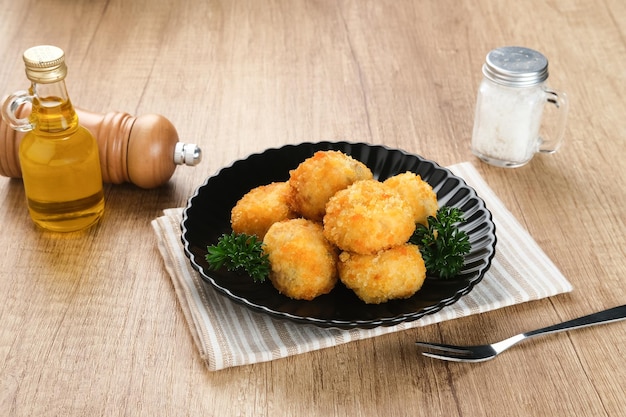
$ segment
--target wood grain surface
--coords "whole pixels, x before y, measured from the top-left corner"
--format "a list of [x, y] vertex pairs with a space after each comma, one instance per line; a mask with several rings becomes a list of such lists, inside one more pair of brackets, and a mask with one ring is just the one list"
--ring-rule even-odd
[[[200, 144], [205, 156], [199, 167], [179, 167], [167, 185], [148, 191], [129, 185], [105, 185], [106, 213], [99, 225], [85, 232], [62, 235], [39, 231], [29, 219], [21, 179], [0, 178], [0, 414], [8, 416], [537, 416], [623, 416], [626, 409], [626, 324], [620, 323], [532, 340], [495, 360], [480, 364], [446, 363], [421, 357], [413, 344], [416, 339], [457, 343], [484, 343], [626, 302], [626, 168], [626, 1], [532, 0], [521, 2], [490, 0], [286, 0], [244, 1], [0, 0], [0, 96], [28, 87], [21, 55], [30, 45], [53, 44], [65, 49], [69, 71], [66, 81], [73, 103], [95, 112], [125, 111], [135, 115], [158, 112], [173, 122], [182, 140]], [[471, 160], [493, 189], [575, 287], [572, 293], [435, 325], [260, 364], [209, 373], [198, 354], [157, 249], [150, 221], [167, 208], [181, 206], [208, 175], [248, 154], [289, 143], [325, 140], [360, 141], [404, 149], [446, 165]], [[494, 47], [520, 44], [543, 52], [550, 61], [550, 86], [568, 92], [571, 106], [564, 147], [556, 155], [538, 155], [525, 167], [507, 171], [478, 162], [469, 149], [477, 89], [485, 56]]]

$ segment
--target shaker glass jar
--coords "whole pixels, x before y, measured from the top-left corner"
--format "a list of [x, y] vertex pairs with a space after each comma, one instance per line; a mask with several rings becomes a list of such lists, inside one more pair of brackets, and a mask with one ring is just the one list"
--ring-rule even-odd
[[[479, 87], [471, 146], [472, 152], [482, 160], [490, 164], [502, 167], [519, 167], [530, 161], [536, 152], [552, 153], [557, 151], [561, 144], [564, 131], [568, 105], [565, 94], [551, 90], [546, 85], [548, 74], [548, 61], [542, 54], [531, 49], [520, 47], [504, 47], [490, 51], [483, 66], [483, 79]], [[542, 125], [545, 103], [554, 104], [559, 113], [554, 136], [546, 136]]]

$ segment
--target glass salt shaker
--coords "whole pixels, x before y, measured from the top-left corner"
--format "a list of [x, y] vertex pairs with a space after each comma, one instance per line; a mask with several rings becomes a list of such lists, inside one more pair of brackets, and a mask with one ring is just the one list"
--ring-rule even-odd
[[[537, 152], [553, 153], [558, 150], [562, 142], [568, 110], [568, 102], [565, 94], [548, 88], [546, 82], [548, 75], [548, 61], [545, 56], [534, 50], [522, 47], [503, 47], [489, 51], [482, 69], [484, 76], [479, 88], [471, 146], [472, 152], [483, 161], [499, 167], [518, 167], [527, 164]], [[551, 111], [551, 118], [544, 118], [545, 103], [553, 104], [556, 111]]]

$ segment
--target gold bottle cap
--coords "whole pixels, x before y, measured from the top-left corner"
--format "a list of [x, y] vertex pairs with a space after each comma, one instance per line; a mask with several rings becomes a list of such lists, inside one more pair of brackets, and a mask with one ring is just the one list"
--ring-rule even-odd
[[65, 62], [65, 58], [63, 50], [55, 46], [45, 45], [41, 45], [30, 48], [24, 52], [23, 57], [25, 64], [27, 78], [33, 82], [42, 83], [53, 83], [64, 79], [67, 73], [67, 68]]

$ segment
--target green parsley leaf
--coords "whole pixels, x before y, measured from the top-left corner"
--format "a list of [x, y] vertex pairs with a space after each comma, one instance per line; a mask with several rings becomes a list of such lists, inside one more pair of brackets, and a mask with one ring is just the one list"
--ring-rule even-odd
[[450, 278], [456, 276], [463, 267], [466, 254], [470, 252], [471, 246], [468, 235], [457, 227], [457, 224], [465, 221], [461, 209], [444, 206], [437, 211], [436, 217], [428, 216], [428, 226], [419, 224], [409, 242], [419, 246], [428, 272], [442, 278]]
[[229, 271], [245, 271], [252, 277], [255, 282], [263, 282], [269, 276], [270, 268], [269, 256], [263, 252], [263, 242], [253, 235], [239, 234], [233, 232], [230, 234], [223, 234], [218, 240], [216, 245], [207, 246], [207, 254], [205, 257], [211, 269], [216, 270], [224, 267]]

